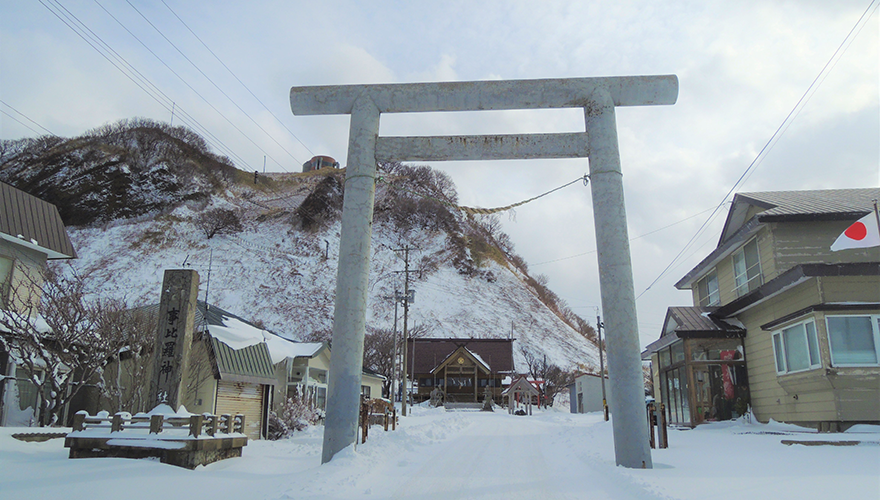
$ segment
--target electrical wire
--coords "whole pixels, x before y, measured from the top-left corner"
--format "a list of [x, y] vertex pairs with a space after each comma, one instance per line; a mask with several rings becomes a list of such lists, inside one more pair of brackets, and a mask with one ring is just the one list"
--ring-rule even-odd
[[693, 236], [659, 275], [636, 298], [637, 300], [655, 285], [672, 267], [685, 252], [689, 249], [696, 239], [716, 216], [721, 207], [725, 204], [732, 193], [740, 186], [778, 141], [806, 104], [819, 86], [824, 80], [823, 75], [827, 76], [826, 70], [834, 69], [832, 63], [838, 55], [842, 56], [848, 47], [847, 42], [856, 30], [862, 23], [869, 14], [873, 15], [872, 8], [877, 0], [871, 0], [869, 5], [859, 18], [832, 55], [785, 118], [749, 165], [729, 190], [722, 200]]
[[[681, 220], [632, 238], [629, 241], [631, 242], [682, 223], [698, 216], [713, 209], [712, 207]], [[587, 255], [597, 253], [597, 250], [592, 250], [587, 252], [538, 263], [529, 265], [530, 268], [540, 265], [557, 262]]]
[[[145, 76], [141, 73], [122, 56], [57, 0], [48, 0], [51, 6], [42, 0], [38, 0], [41, 4], [113, 66], [162, 107], [171, 112], [173, 101]], [[182, 121], [195, 130], [202, 131], [212, 145], [220, 151], [229, 151], [230, 156], [237, 157], [234, 152], [212, 134], [196, 120], [181, 109], [183, 113]]]
[[[0, 99], [0, 103], [6, 106], [19, 115], [49, 134], [57, 137], [57, 135], [52, 132], [15, 108], [4, 101]], [[23, 123], [19, 120], [5, 112], [3, 113], [32, 131], [39, 134], [39, 132], [30, 127]]]
[[14, 116], [5, 111], [1, 109], [0, 108], [0, 112], [10, 118], [24, 127], [39, 135], [40, 133], [35, 129], [29, 126]]
[[264, 109], [272, 115], [276, 120], [283, 127], [314, 157], [315, 154], [294, 132], [290, 130], [284, 122], [258, 97], [254, 93], [220, 58], [190, 27], [164, 0], [160, 0], [168, 9], [183, 25], [205, 48], [250, 94], [256, 100], [262, 105]]
[[[139, 38], [101, 4], [98, 0], [93, 1], [100, 7], [115, 21], [133, 37], [161, 63], [186, 86], [228, 123], [246, 139], [252, 143], [259, 150], [271, 158], [271, 156], [243, 131], [229, 118], [179, 74], [174, 70]], [[240, 161], [251, 169], [253, 169], [249, 164], [239, 157]]]
[[[299, 164], [303, 163], [298, 159], [267, 131], [248, 113], [222, 89], [197, 65], [175, 44], [148, 18], [130, 1], [126, 0], [129, 5], [164, 39], [189, 63], [223, 95], [264, 133], [292, 158]], [[283, 165], [261, 148], [243, 132], [236, 127], [241, 133], [273, 161], [286, 172], [290, 172]], [[235, 126], [230, 120], [230, 124]]]

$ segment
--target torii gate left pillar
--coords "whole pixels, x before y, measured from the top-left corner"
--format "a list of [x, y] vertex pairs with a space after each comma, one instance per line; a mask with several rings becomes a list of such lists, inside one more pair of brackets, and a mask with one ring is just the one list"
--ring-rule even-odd
[[[590, 175], [609, 368], [616, 464], [631, 468], [652, 468], [649, 444], [632, 273], [614, 107], [674, 104], [678, 94], [678, 80], [674, 75], [656, 76], [405, 84], [292, 87], [291, 108], [294, 114], [351, 114], [333, 330], [333, 354], [331, 358], [322, 460], [326, 464], [335, 454], [356, 441], [368, 289], [370, 244], [377, 161], [423, 161], [589, 157]], [[585, 133], [423, 137], [378, 137], [380, 113], [564, 108], [577, 107], [585, 109]]]

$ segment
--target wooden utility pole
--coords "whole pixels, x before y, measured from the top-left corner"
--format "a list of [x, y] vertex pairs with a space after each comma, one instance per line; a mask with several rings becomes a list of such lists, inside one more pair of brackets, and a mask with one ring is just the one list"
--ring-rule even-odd
[[403, 271], [395, 271], [405, 273], [404, 288], [404, 294], [402, 298], [404, 307], [403, 320], [403, 338], [402, 379], [403, 385], [401, 403], [401, 412], [402, 416], [407, 416], [407, 411], [406, 404], [408, 392], [407, 385], [407, 370], [408, 324], [408, 312], [409, 304], [413, 302], [414, 296], [414, 290], [411, 294], [409, 287], [409, 273], [417, 271], [409, 269], [409, 251], [413, 248], [408, 245], [400, 249], [394, 249], [395, 252], [403, 251], [405, 268]]
[[602, 392], [603, 413], [605, 422], [609, 420], [609, 414], [606, 396], [605, 377], [603, 350], [604, 350], [603, 346], [601, 333], [604, 326], [598, 313], [598, 307], [597, 309], [597, 321], [596, 326], [598, 335], [600, 366], [600, 373]]

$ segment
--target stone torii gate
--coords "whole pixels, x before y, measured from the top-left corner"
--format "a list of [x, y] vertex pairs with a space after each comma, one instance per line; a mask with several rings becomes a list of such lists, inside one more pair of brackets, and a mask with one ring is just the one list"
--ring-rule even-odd
[[[615, 116], [615, 106], [672, 105], [678, 98], [678, 79], [675, 75], [622, 77], [299, 87], [290, 89], [291, 110], [295, 115], [350, 114], [350, 129], [333, 329], [333, 341], [322, 457], [322, 463], [328, 462], [337, 452], [356, 441], [369, 269], [371, 229], [375, 191], [377, 161], [423, 161], [589, 157], [601, 296], [606, 325], [616, 463], [631, 468], [651, 468], [636, 310]], [[586, 127], [583, 133], [529, 134], [479, 136], [378, 137], [380, 113], [571, 108], [584, 108]]]

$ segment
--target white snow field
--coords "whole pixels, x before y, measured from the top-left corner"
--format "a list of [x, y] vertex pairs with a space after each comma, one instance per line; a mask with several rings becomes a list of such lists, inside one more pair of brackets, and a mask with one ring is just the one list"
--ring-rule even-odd
[[[0, 499], [128, 500], [143, 499], [423, 499], [707, 499], [880, 499], [880, 428], [861, 425], [843, 434], [819, 434], [783, 424], [760, 424], [737, 421], [702, 425], [693, 430], [669, 430], [670, 449], [653, 451], [654, 470], [632, 470], [614, 466], [611, 425], [598, 414], [571, 414], [558, 411], [537, 411], [530, 417], [509, 415], [505, 412], [447, 412], [442, 409], [416, 408], [394, 433], [374, 426], [366, 444], [341, 451], [329, 464], [320, 465], [322, 427], [311, 428], [286, 441], [250, 441], [241, 458], [222, 461], [191, 471], [151, 461], [106, 458], [69, 460], [61, 438], [41, 443], [20, 442], [10, 436], [17, 432], [32, 432], [40, 429], [0, 428]], [[855, 446], [821, 446], [783, 445], [782, 440], [859, 441]]]

